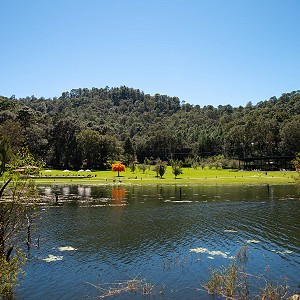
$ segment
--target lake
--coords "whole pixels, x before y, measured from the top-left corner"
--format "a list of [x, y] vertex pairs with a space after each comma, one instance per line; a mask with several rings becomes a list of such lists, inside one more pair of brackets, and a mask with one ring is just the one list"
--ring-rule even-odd
[[[266, 276], [271, 280], [277, 280], [286, 275], [291, 291], [297, 290], [300, 283], [300, 210], [299, 191], [294, 185], [278, 186], [170, 186], [156, 185], [114, 186], [47, 185], [38, 187], [41, 194], [53, 203], [39, 206], [33, 236], [35, 240], [39, 237], [39, 247], [32, 247], [29, 254], [30, 258], [25, 267], [26, 276], [22, 277], [16, 292], [16, 299], [91, 299], [124, 289], [128, 281], [133, 279], [140, 280], [144, 290], [135, 292], [125, 291], [112, 297], [118, 299], [141, 299], [145, 297], [143, 293], [151, 292], [151, 299], [215, 299], [202, 288], [208, 279], [210, 270], [222, 266], [228, 266], [236, 255], [243, 247], [247, 246], [247, 260], [243, 263], [248, 273], [257, 276]], [[59, 203], [54, 202], [57, 193]]]

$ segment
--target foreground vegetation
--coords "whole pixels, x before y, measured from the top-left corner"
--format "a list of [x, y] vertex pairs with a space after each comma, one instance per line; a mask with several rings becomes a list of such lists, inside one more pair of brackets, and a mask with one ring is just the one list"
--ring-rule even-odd
[[243, 300], [247, 299], [272, 300], [298, 300], [300, 296], [294, 292], [292, 296], [293, 290], [291, 292], [287, 283], [287, 278], [281, 278], [277, 281], [273, 281], [269, 279], [270, 270], [266, 271], [266, 274], [249, 274], [247, 271], [246, 263], [248, 259], [247, 247], [243, 247], [237, 254], [234, 260], [227, 266], [211, 270], [209, 279], [203, 286], [206, 291], [210, 294], [220, 296], [225, 299], [230, 299]]
[[25, 256], [20, 249], [23, 248], [24, 241], [25, 239], [28, 250], [30, 249], [32, 243], [31, 236], [34, 208], [37, 198], [35, 187], [32, 181], [22, 180], [15, 177], [11, 177], [8, 179], [4, 179], [5, 183], [1, 186], [0, 193], [0, 299], [12, 299], [13, 289], [16, 286], [18, 274], [22, 271], [22, 266], [25, 261]]
[[[264, 274], [251, 274], [247, 271], [248, 251], [248, 246], [244, 246], [237, 252], [236, 256], [231, 258], [231, 262], [226, 266], [222, 266], [219, 268], [210, 269], [208, 279], [199, 290], [204, 290], [209, 294], [220, 299], [248, 300], [252, 299], [263, 300], [299, 300], [300, 295], [296, 291], [292, 291], [288, 285], [287, 278], [282, 277], [277, 280], [270, 279], [271, 270], [267, 268]], [[164, 291], [168, 292], [164, 286], [158, 286], [149, 282], [144, 278], [137, 277], [126, 280], [120, 280], [113, 283], [107, 283], [99, 285], [90, 284], [94, 287], [99, 290], [99, 299], [116, 296], [121, 296], [127, 293], [139, 294], [142, 296], [151, 296], [160, 295], [164, 298]], [[184, 263], [191, 263], [187, 258]]]

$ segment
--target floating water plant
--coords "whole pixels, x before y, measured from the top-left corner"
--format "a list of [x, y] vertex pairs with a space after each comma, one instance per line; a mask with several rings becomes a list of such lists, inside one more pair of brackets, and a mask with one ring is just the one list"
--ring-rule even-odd
[[214, 256], [220, 256], [224, 258], [228, 258], [231, 259], [234, 257], [228, 256], [229, 252], [224, 253], [220, 251], [211, 251], [206, 248], [202, 248], [200, 247], [198, 248], [190, 249], [190, 252], [201, 253], [206, 253], [210, 256], [207, 257], [210, 259], [214, 259]]
[[65, 246], [57, 248], [60, 249], [58, 250], [62, 252], [67, 251], [76, 251], [77, 249], [70, 246]]
[[56, 256], [49, 254], [47, 258], [41, 259], [47, 262], [50, 262], [59, 261], [63, 259], [63, 256]]
[[245, 242], [249, 243], [253, 243], [256, 244], [260, 242], [260, 241], [252, 239], [253, 240], [248, 240]]

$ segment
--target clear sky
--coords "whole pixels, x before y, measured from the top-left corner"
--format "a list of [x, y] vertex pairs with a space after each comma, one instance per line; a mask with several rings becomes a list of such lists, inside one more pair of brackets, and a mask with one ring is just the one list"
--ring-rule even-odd
[[300, 89], [300, 0], [48, 0], [0, 0], [1, 23], [0, 30], [0, 95], [22, 97], [31, 96], [51, 98], [74, 88], [111, 87], [126, 86], [136, 88], [152, 95], [157, 93], [175, 96], [189, 103], [203, 106], [209, 104], [215, 106], [229, 104], [233, 106], [245, 106], [248, 101], [256, 103], [284, 93]]

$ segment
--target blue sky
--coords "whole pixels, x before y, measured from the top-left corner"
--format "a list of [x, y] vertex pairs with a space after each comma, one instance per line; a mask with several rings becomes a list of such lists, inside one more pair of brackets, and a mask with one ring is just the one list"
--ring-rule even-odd
[[274, 96], [300, 89], [300, 35], [300, 0], [294, 0], [122, 0], [0, 0], [1, 21], [0, 32], [1, 43], [0, 50], [0, 95], [22, 97], [31, 96], [51, 98], [74, 88], [113, 87], [124, 85], [139, 89], [152, 95], [157, 93], [175, 96], [191, 104], [210, 105], [215, 106], [229, 104], [233, 106], [245, 105], [250, 101], [254, 104]]

